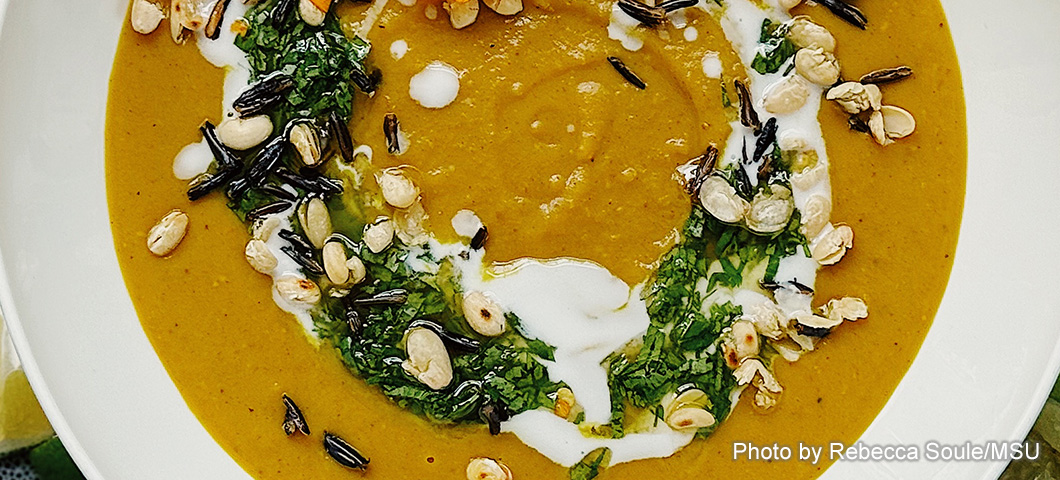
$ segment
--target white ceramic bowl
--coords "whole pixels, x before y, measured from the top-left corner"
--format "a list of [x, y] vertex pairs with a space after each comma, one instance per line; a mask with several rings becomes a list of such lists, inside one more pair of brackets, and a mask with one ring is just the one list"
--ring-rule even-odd
[[[121, 278], [109, 228], [104, 185], [103, 132], [107, 85], [126, 0], [17, 0], [0, 2], [0, 302], [27, 372], [45, 410], [75, 460], [90, 479], [129, 479], [248, 478], [197, 422], [170, 381], [142, 331]], [[960, 57], [968, 105], [969, 155], [967, 198], [955, 266], [941, 309], [913, 366], [862, 440], [871, 444], [1021, 440], [1032, 425], [1060, 366], [1060, 301], [1053, 280], [1060, 269], [1060, 201], [1051, 182], [1060, 180], [1060, 88], [1054, 87], [1060, 67], [1060, 3], [1049, 0], [944, 0]], [[1004, 462], [920, 462], [896, 463], [839, 462], [825, 474], [829, 478], [993, 478], [1003, 469]]]

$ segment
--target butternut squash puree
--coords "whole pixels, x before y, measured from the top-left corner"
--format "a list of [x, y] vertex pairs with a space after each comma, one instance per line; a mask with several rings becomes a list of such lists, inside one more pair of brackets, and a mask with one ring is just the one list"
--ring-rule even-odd
[[[549, 27], [516, 27], [485, 10], [469, 32], [451, 32], [444, 17], [430, 23], [422, 16], [423, 3], [409, 9], [396, 4], [372, 33], [374, 63], [384, 69], [387, 85], [374, 99], [359, 98], [353, 128], [356, 140], [374, 146], [378, 165], [405, 163], [416, 166], [435, 228], [443, 233], [452, 211], [474, 208], [490, 227], [492, 258], [570, 255], [597, 260], [630, 282], [642, 280], [648, 264], [669, 246], [667, 235], [687, 214], [688, 203], [670, 178], [673, 167], [728, 134], [716, 81], [704, 80], [696, 55], [707, 49], [720, 50], [732, 79], [732, 54], [710, 18], [695, 18], [701, 37], [695, 44], [670, 47], [649, 40], [645, 53], [625, 54], [601, 32], [607, 19], [588, 10], [579, 16], [557, 2], [554, 14], [529, 7], [524, 18], [551, 18]], [[199, 139], [195, 128], [204, 117], [218, 121], [222, 73], [202, 61], [195, 46], [175, 47], [162, 31], [146, 38], [125, 30], [114, 65], [106, 135], [108, 195], [116, 247], [126, 281], [146, 333], [189, 406], [215, 438], [251, 475], [263, 479], [320, 478], [349, 474], [327, 457], [320, 444], [325, 429], [347, 438], [372, 459], [367, 478], [461, 478], [469, 456], [484, 455], [503, 459], [520, 479], [563, 479], [567, 473], [508, 434], [490, 438], [483, 427], [435, 427], [389, 403], [379, 392], [350, 375], [329, 347], [313, 347], [298, 323], [271, 303], [269, 278], [254, 272], [242, 258], [246, 231], [218, 197], [190, 204], [184, 194], [186, 185], [172, 176], [172, 159], [183, 146]], [[966, 157], [963, 95], [955, 55], [940, 5], [934, 2], [866, 2], [861, 5], [872, 22], [865, 33], [843, 24], [819, 8], [799, 7], [835, 32], [845, 73], [850, 77], [878, 68], [908, 63], [917, 71], [913, 80], [884, 87], [885, 101], [909, 109], [919, 121], [915, 135], [885, 149], [847, 130], [845, 117], [830, 104], [820, 114], [829, 149], [835, 208], [833, 219], [853, 225], [857, 244], [839, 266], [823, 270], [817, 285], [821, 301], [836, 295], [860, 295], [870, 304], [871, 318], [843, 327], [797, 364], [778, 366], [778, 377], [787, 389], [778, 407], [767, 414], [755, 413], [746, 400], [709, 440], [695, 442], [670, 459], [639, 461], [611, 468], [605, 478], [690, 478], [696, 472], [745, 478], [814, 478], [827, 464], [731, 461], [734, 440], [768, 444], [854, 442], [880, 410], [915, 356], [940, 301], [951, 266], [962, 208]], [[406, 92], [408, 77], [436, 58], [467, 71], [457, 102], [441, 111], [428, 111], [411, 103]], [[174, 206], [190, 213], [190, 233], [171, 259], [155, 259], [145, 248], [146, 231]], [[404, 157], [383, 155], [382, 112], [397, 111], [414, 145]], [[297, 399], [314, 433], [309, 439], [283, 436], [281, 394]], [[631, 91], [601, 59], [617, 52], [650, 84], [646, 92]], [[601, 102], [581, 101], [569, 91], [585, 80], [600, 82]], [[407, 56], [398, 62], [388, 56], [389, 41], [402, 38], [411, 45]], [[591, 51], [582, 62], [563, 58], [555, 52], [586, 44]], [[569, 199], [544, 216], [539, 206], [566, 195]], [[568, 178], [581, 166], [585, 179], [567, 188]], [[538, 131], [527, 126], [535, 114], [544, 120]]]

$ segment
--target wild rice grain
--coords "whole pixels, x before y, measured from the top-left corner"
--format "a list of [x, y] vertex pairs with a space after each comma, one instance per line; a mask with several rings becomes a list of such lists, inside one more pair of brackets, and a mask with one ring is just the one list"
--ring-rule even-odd
[[626, 80], [635, 87], [642, 90], [646, 88], [646, 83], [626, 66], [622, 60], [613, 56], [609, 56], [607, 59], [614, 69]]

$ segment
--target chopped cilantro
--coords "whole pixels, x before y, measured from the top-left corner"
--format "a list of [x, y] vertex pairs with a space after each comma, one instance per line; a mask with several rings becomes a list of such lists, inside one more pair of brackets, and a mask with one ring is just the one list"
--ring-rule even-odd
[[696, 289], [698, 281], [706, 275], [709, 257], [713, 250], [708, 245], [717, 238], [710, 228], [715, 221], [699, 206], [693, 208], [684, 230], [683, 240], [663, 257], [646, 297], [651, 324], [642, 339], [642, 346], [635, 355], [620, 353], [611, 356], [608, 361], [614, 410], [611, 425], [615, 437], [624, 435], [622, 406], [627, 403], [635, 408], [655, 408], [666, 394], [685, 384], [692, 383], [708, 394], [712, 404], [712, 412], [716, 418], [725, 418], [730, 407], [729, 393], [735, 384], [719, 352], [707, 353], [708, 348], [718, 340], [721, 332], [740, 313], [738, 307], [712, 308], [710, 317], [702, 313], [703, 297]]
[[[353, 337], [345, 321], [345, 308], [340, 301], [332, 301], [317, 312], [315, 322], [317, 333], [337, 346], [345, 363], [369, 384], [379, 386], [383, 393], [402, 407], [440, 422], [479, 422], [478, 410], [485, 402], [501, 403], [511, 415], [544, 406], [551, 408], [553, 400], [550, 396], [563, 385], [550, 380], [541, 359], [552, 359], [554, 348], [538, 340], [528, 338], [521, 333], [518, 317], [508, 314], [511, 327], [505, 335], [493, 338], [483, 337], [468, 328], [461, 313], [454, 279], [444, 260], [437, 274], [415, 271], [405, 262], [414, 251], [396, 241], [395, 245], [378, 254], [364, 248], [358, 253], [366, 267], [369, 280], [350, 295], [365, 296], [400, 287], [409, 292], [405, 304], [359, 308], [364, 324], [362, 333]], [[407, 374], [400, 366], [406, 354], [401, 346], [404, 335], [411, 322], [418, 319], [428, 319], [445, 327], [448, 331], [476, 339], [482, 343], [476, 351], [466, 352], [450, 349], [454, 378], [447, 388], [436, 391]], [[432, 263], [438, 263], [423, 252], [419, 259]]]
[[760, 74], [767, 74], [776, 73], [797, 51], [796, 46], [786, 38], [790, 27], [787, 23], [775, 22], [767, 18], [763, 22], [758, 50], [755, 58], [752, 62], [751, 67]]
[[[722, 331], [743, 313], [741, 307], [728, 303], [713, 303], [704, 311], [705, 297], [719, 287], [735, 288], [741, 286], [746, 269], [767, 260], [767, 279], [775, 274], [779, 259], [805, 247], [805, 240], [799, 232], [800, 219], [796, 211], [785, 230], [770, 236], [759, 235], [739, 225], [729, 225], [715, 219], [701, 207], [695, 205], [684, 228], [682, 240], [663, 257], [645, 296], [651, 322], [636, 353], [616, 352], [605, 361], [609, 369], [613, 411], [610, 427], [614, 438], [624, 435], [625, 408], [650, 409], [659, 417], [658, 405], [665, 395], [684, 385], [691, 384], [705, 392], [710, 400], [708, 408], [717, 419], [725, 418], [731, 407], [730, 393], [735, 386], [735, 380], [725, 363], [718, 344]], [[712, 262], [717, 262], [722, 270], [708, 274]], [[705, 294], [697, 289], [704, 278], [708, 281]], [[701, 436], [710, 435], [714, 426], [696, 432]]]
[[257, 189], [249, 189], [237, 199], [230, 202], [229, 207], [243, 222], [247, 222], [247, 213], [254, 209], [275, 201], [274, 197], [264, 193]]
[[727, 109], [732, 107], [733, 105], [726, 86], [725, 82], [721, 82], [721, 101], [723, 108]]
[[606, 447], [601, 447], [590, 452], [581, 460], [569, 468], [569, 478], [572, 480], [591, 480], [597, 478], [608, 465], [611, 459], [611, 450]]
[[371, 45], [358, 37], [348, 38], [342, 30], [338, 20], [334, 15], [329, 15], [321, 27], [313, 27], [299, 19], [296, 9], [292, 9], [287, 18], [274, 26], [269, 16], [278, 0], [259, 2], [244, 15], [250, 26], [246, 34], [236, 38], [235, 45], [245, 52], [255, 77], [260, 77], [279, 70], [293, 77], [296, 86], [286, 94], [284, 103], [272, 113], [275, 128], [282, 129], [293, 118], [323, 118], [334, 111], [343, 119], [348, 119], [352, 113], [353, 94], [356, 88], [355, 76], [366, 78], [364, 62]]

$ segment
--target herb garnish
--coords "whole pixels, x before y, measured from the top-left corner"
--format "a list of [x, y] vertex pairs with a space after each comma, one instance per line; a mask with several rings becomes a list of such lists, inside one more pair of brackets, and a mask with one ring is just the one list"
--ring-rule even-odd
[[775, 22], [767, 18], [763, 21], [757, 54], [751, 65], [754, 70], [763, 75], [775, 73], [797, 52], [797, 47], [786, 37], [791, 25], [780, 22]]
[[612, 453], [610, 449], [606, 447], [601, 447], [589, 452], [582, 460], [571, 466], [568, 472], [570, 480], [591, 480], [597, 478], [604, 470], [610, 462]]
[[[487, 403], [503, 405], [510, 415], [552, 404], [551, 395], [563, 385], [549, 381], [547, 371], [539, 359], [552, 360], [553, 348], [538, 340], [529, 339], [522, 334], [518, 317], [509, 314], [507, 320], [512, 328], [502, 336], [493, 338], [483, 337], [468, 329], [459, 308], [460, 295], [451, 264], [446, 260], [439, 262], [426, 253], [413, 250], [397, 241], [394, 245], [378, 255], [362, 247], [358, 254], [367, 268], [369, 282], [357, 287], [356, 296], [363, 297], [398, 288], [408, 291], [407, 301], [399, 305], [355, 306], [333, 299], [313, 318], [317, 333], [337, 346], [346, 364], [369, 384], [378, 385], [384, 394], [405, 408], [439, 422], [478, 422], [478, 410]], [[456, 333], [479, 340], [482, 346], [476, 351], [464, 353], [449, 349], [455, 378], [446, 389], [435, 391], [407, 374], [399, 365], [406, 354], [400, 345], [412, 320], [429, 319]], [[357, 308], [365, 323], [359, 335], [352, 335], [344, 319], [345, 308]], [[412, 257], [437, 267], [438, 274], [412, 270], [406, 261]]]
[[[807, 243], [799, 230], [801, 219], [796, 211], [785, 229], [775, 235], [763, 236], [738, 225], [725, 224], [714, 218], [699, 205], [694, 205], [682, 233], [682, 240], [663, 257], [645, 297], [651, 322], [636, 353], [617, 352], [608, 358], [613, 414], [610, 425], [593, 431], [615, 437], [623, 436], [626, 407], [653, 409], [656, 417], [661, 419], [662, 411], [656, 407], [666, 394], [690, 383], [706, 393], [711, 401], [707, 407], [716, 418], [721, 419], [728, 415], [731, 405], [730, 393], [735, 386], [735, 380], [728, 369], [718, 344], [723, 330], [743, 313], [740, 307], [727, 302], [710, 304], [704, 313], [705, 300], [719, 287], [736, 288], [744, 284], [744, 272], [766, 260], [766, 280], [772, 280], [781, 258], [794, 254]], [[696, 432], [701, 436], [710, 435], [716, 425]], [[702, 279], [707, 279], [706, 292], [698, 289]], [[715, 262], [721, 267], [720, 272], [711, 267]], [[763, 181], [759, 188], [766, 188]]]
[[356, 88], [370, 91], [373, 87], [363, 63], [370, 50], [370, 45], [358, 37], [348, 38], [344, 33], [336, 16], [330, 14], [321, 27], [313, 27], [300, 20], [296, 11], [292, 9], [278, 22], [274, 23], [271, 18], [276, 0], [262, 2], [250, 9], [245, 17], [249, 24], [249, 31], [235, 39], [236, 46], [245, 52], [255, 77], [279, 71], [294, 78], [294, 86], [285, 96], [285, 102], [271, 112], [274, 123], [278, 129], [294, 118], [324, 118], [334, 111], [343, 119], [348, 119], [352, 113], [353, 94]]
[[[728, 304], [711, 307], [709, 317], [702, 313], [703, 296], [695, 289], [699, 279], [706, 277], [712, 255], [708, 247], [714, 232], [708, 229], [707, 212], [696, 205], [685, 226], [682, 240], [662, 260], [646, 297], [651, 324], [643, 338], [643, 344], [636, 354], [617, 353], [609, 359], [612, 403], [618, 407], [626, 403], [637, 408], [647, 408], [656, 406], [667, 393], [675, 391], [681, 385], [692, 383], [707, 394], [711, 401], [711, 411], [715, 418], [725, 418], [730, 408], [729, 393], [736, 384], [719, 351], [708, 353], [708, 349], [741, 310]], [[610, 426], [615, 437], [623, 436], [623, 408], [614, 411]], [[712, 427], [701, 433], [708, 434]]]

